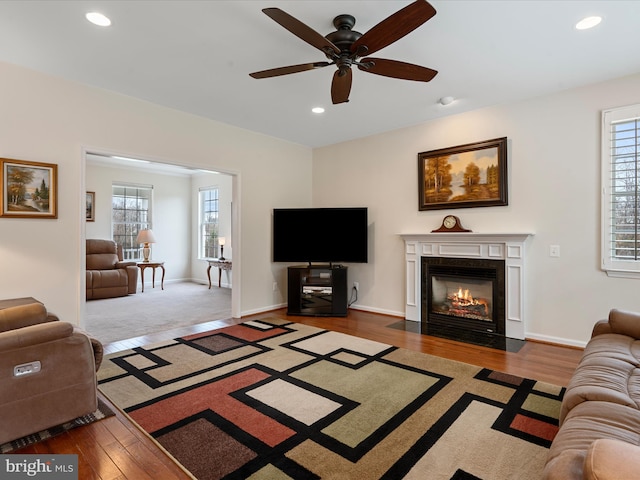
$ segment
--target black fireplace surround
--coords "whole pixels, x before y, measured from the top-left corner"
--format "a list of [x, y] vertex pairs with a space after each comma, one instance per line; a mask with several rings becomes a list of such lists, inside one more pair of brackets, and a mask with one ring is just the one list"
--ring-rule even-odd
[[458, 331], [462, 334], [474, 332], [505, 337], [505, 261], [500, 260], [438, 257], [421, 257], [421, 289], [422, 315], [421, 322], [432, 327], [443, 327], [449, 330]]

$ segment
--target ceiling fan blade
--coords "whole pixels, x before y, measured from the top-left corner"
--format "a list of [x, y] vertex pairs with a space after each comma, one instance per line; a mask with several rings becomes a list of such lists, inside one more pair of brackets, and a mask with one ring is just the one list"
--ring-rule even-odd
[[387, 46], [403, 37], [420, 26], [436, 14], [436, 10], [425, 0], [417, 0], [393, 14], [373, 27], [351, 45], [351, 52], [360, 56], [369, 55]]
[[273, 77], [277, 76], [291, 74], [311, 70], [328, 66], [331, 63], [327, 62], [315, 62], [313, 63], [301, 64], [282, 67], [275, 68], [252, 73], [248, 75], [254, 78], [259, 79]]
[[363, 71], [379, 75], [401, 79], [428, 82], [434, 78], [438, 72], [429, 68], [399, 61], [368, 57], [359, 62], [358, 68]]
[[322, 51], [331, 58], [340, 54], [340, 49], [319, 33], [297, 19], [278, 8], [266, 8], [261, 10], [268, 16], [295, 35], [309, 44]]
[[331, 89], [332, 104], [336, 104], [348, 102], [352, 83], [352, 71], [350, 67], [342, 70], [337, 70], [334, 74]]

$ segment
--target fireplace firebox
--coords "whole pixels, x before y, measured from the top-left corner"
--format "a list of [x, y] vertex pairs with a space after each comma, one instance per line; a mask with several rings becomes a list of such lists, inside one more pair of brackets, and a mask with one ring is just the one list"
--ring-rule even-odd
[[422, 322], [429, 325], [468, 332], [475, 332], [505, 337], [505, 262], [500, 260], [436, 257], [421, 257], [421, 280]]

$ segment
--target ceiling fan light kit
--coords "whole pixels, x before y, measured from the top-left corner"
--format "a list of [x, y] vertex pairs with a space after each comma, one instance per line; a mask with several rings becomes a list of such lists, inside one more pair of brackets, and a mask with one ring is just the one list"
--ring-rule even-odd
[[352, 65], [362, 71], [393, 78], [425, 82], [432, 80], [438, 72], [426, 67], [394, 60], [366, 57], [391, 44], [413, 31], [435, 15], [437, 11], [425, 0], [417, 0], [383, 20], [364, 34], [353, 30], [356, 21], [354, 16], [346, 14], [337, 15], [332, 22], [337, 30], [324, 36], [278, 8], [265, 8], [263, 12], [286, 29], [310, 45], [323, 52], [330, 61], [314, 62], [270, 69], [252, 73], [251, 77], [261, 79], [302, 72], [332, 65], [338, 67], [333, 76], [331, 88], [332, 104], [348, 103], [352, 84]]

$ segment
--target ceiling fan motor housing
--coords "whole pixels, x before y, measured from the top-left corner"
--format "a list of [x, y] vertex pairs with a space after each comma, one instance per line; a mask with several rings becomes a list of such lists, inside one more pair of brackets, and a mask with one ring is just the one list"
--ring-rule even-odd
[[331, 42], [341, 50], [341, 55], [351, 54], [351, 45], [362, 36], [362, 33], [352, 30], [352, 29], [355, 24], [355, 17], [347, 14], [343, 14], [335, 17], [333, 23], [337, 30], [326, 35], [325, 38]]

